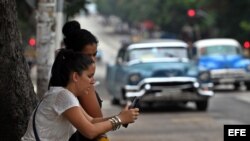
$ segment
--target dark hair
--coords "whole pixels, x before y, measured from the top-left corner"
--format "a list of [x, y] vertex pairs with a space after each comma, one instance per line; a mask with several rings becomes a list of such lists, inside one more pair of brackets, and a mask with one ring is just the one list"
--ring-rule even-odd
[[62, 31], [65, 37], [64, 40], [65, 47], [68, 49], [72, 49], [74, 51], [78, 51], [76, 52], [82, 51], [85, 46], [89, 44], [94, 44], [92, 43], [98, 44], [98, 41], [96, 37], [89, 31], [85, 29], [81, 29], [79, 22], [75, 21], [70, 21], [64, 24]]
[[51, 86], [59, 86], [64, 87], [68, 84], [71, 71], [72, 72], [77, 72], [80, 76], [84, 70], [87, 70], [90, 65], [94, 63], [92, 59], [88, 57], [83, 55], [79, 52], [75, 52], [71, 50], [65, 49], [61, 49], [58, 53], [53, 64], [51, 72], [51, 76], [49, 84], [49, 88]]

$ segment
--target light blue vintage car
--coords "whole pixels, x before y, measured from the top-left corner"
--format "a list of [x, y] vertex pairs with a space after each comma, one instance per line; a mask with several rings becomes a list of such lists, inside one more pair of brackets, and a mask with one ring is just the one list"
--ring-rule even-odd
[[246, 86], [247, 90], [250, 90], [250, 60], [246, 58], [243, 57], [242, 52], [242, 47], [239, 43], [239, 42], [234, 39], [222, 38], [217, 38], [213, 39], [205, 39], [197, 41], [194, 44], [195, 49], [196, 47], [196, 52], [197, 62], [200, 69], [206, 70], [210, 71], [211, 77], [212, 80], [215, 85], [224, 84], [233, 84], [236, 90], [240, 87], [240, 83], [243, 82], [247, 85]]
[[210, 82], [210, 74], [206, 71], [200, 72], [197, 67], [188, 57], [187, 45], [184, 41], [169, 39], [164, 40], [148, 40], [143, 42], [135, 43], [129, 45], [120, 49], [117, 56], [115, 64], [107, 66], [106, 83], [108, 91], [113, 96], [112, 103], [115, 104], [120, 104], [135, 97], [140, 97], [140, 102], [150, 105], [155, 102], [169, 102], [179, 103], [195, 102], [198, 110], [207, 110], [209, 98], [214, 95], [213, 90], [213, 83]]

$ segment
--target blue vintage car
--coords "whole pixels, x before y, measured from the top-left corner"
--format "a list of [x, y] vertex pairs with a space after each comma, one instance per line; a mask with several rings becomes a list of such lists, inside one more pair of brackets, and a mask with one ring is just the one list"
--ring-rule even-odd
[[119, 51], [114, 65], [109, 64], [107, 67], [106, 78], [107, 89], [113, 98], [112, 103], [115, 104], [120, 104], [125, 101], [133, 99], [135, 97], [140, 97], [140, 102], [150, 105], [155, 102], [164, 102], [173, 103], [181, 102], [179, 103], [195, 102], [198, 110], [207, 110], [209, 98], [214, 95], [213, 90], [213, 83], [210, 82], [210, 76], [209, 72], [205, 71], [200, 72], [195, 64], [190, 60], [188, 58], [187, 44], [183, 41], [172, 39], [166, 39], [164, 40], [148, 40], [143, 42], [135, 43], [129, 45], [121, 48]]
[[243, 82], [247, 85], [246, 86], [247, 90], [250, 90], [250, 60], [246, 58], [243, 57], [242, 48], [238, 41], [234, 39], [222, 38], [218, 38], [214, 39], [205, 39], [197, 41], [194, 44], [195, 49], [196, 47], [196, 52], [197, 62], [200, 69], [206, 70], [210, 71], [211, 77], [212, 80], [215, 85], [224, 84], [233, 84], [235, 89], [237, 89], [240, 87], [240, 83]]

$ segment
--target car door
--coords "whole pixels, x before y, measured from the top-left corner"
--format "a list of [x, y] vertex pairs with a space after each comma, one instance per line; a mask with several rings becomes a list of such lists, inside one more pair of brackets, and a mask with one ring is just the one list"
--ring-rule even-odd
[[126, 64], [125, 56], [126, 52], [126, 48], [121, 48], [123, 49], [119, 50], [118, 54], [116, 59], [115, 68], [113, 72], [114, 78], [113, 77], [114, 81], [113, 86], [115, 94], [119, 95], [120, 96], [115, 96], [120, 98], [121, 97], [120, 93], [121, 95], [121, 88], [123, 87], [124, 83], [124, 81], [121, 81], [125, 79], [124, 76], [125, 78], [124, 74], [127, 72], [124, 72], [124, 68]]

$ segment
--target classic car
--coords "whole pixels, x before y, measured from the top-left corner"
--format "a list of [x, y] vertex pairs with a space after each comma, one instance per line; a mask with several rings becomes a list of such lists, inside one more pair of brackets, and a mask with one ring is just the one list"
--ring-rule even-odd
[[196, 56], [198, 65], [200, 69], [204, 69], [210, 71], [212, 81], [214, 85], [225, 84], [233, 84], [235, 89], [239, 89], [241, 82], [244, 82], [246, 86], [247, 90], [250, 90], [250, 60], [244, 57], [242, 51], [242, 47], [239, 42], [234, 39], [224, 38], [215, 38], [213, 39], [205, 39], [199, 40], [195, 42], [193, 44], [196, 49]]
[[108, 64], [106, 73], [106, 83], [108, 91], [113, 96], [112, 103], [115, 104], [120, 104], [127, 100], [131, 100], [136, 97], [140, 97], [140, 104], [145, 103], [143, 104], [151, 105], [156, 102], [179, 103], [195, 102], [198, 110], [206, 110], [208, 106], [209, 98], [214, 95], [213, 90], [213, 83], [210, 82], [210, 74], [206, 71], [200, 72], [197, 68], [196, 64], [191, 61], [188, 57], [187, 44], [181, 40], [173, 39], [161, 39], [157, 40], [149, 40], [131, 44], [125, 47], [119, 49], [115, 64]]

